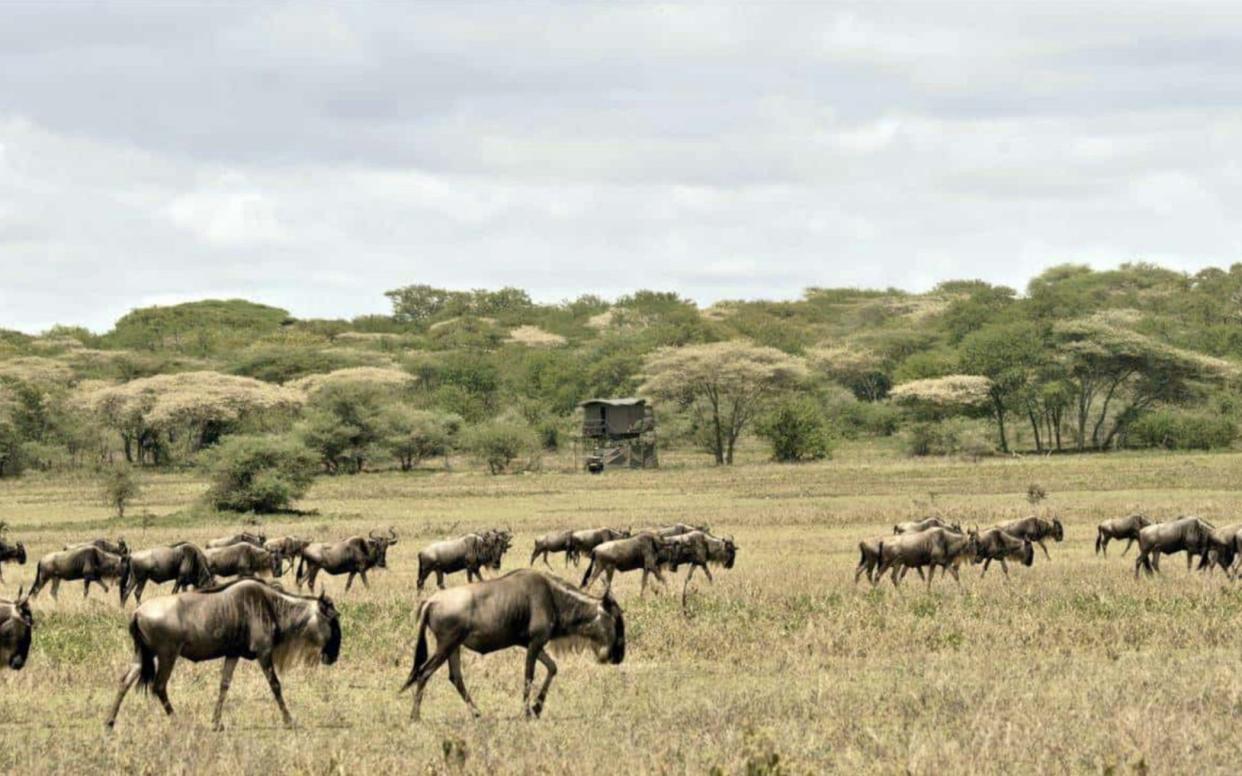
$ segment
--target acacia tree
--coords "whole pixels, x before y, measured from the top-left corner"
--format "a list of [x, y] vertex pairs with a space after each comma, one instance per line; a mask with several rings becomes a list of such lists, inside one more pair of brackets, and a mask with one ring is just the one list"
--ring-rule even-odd
[[989, 403], [991, 415], [997, 426], [1000, 450], [1005, 453], [1009, 452], [1006, 424], [1006, 413], [1016, 405], [1019, 397], [1030, 388], [1032, 375], [1044, 356], [1038, 330], [1032, 323], [1023, 322], [988, 325], [969, 334], [962, 341], [960, 347], [961, 366], [964, 373], [984, 376], [989, 379]]
[[776, 349], [736, 340], [673, 348], [661, 348], [647, 357], [643, 372], [644, 381], [640, 390], [647, 395], [672, 401], [692, 411], [706, 431], [706, 446], [718, 465], [732, 464], [737, 440], [769, 398], [807, 376], [808, 372], [804, 361]]
[[820, 346], [808, 352], [808, 359], [814, 368], [852, 391], [857, 398], [873, 402], [884, 398], [891, 384], [888, 372], [889, 363], [882, 355], [867, 347], [847, 346]]

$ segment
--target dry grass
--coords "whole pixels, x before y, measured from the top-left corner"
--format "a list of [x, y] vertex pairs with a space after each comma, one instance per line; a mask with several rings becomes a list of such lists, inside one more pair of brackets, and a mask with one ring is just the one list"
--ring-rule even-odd
[[[289, 673], [285, 693], [302, 729], [285, 732], [256, 666], [239, 669], [225, 714], [226, 733], [208, 732], [219, 666], [178, 664], [170, 689], [179, 716], [168, 722], [151, 699], [131, 693], [112, 736], [102, 734], [102, 718], [130, 651], [114, 596], [81, 599], [78, 585], [36, 601], [37, 639], [26, 671], [0, 674], [6, 695], [0, 710], [0, 768], [6, 771], [287, 772], [449, 771], [488, 772], [773, 772], [1037, 772], [1233, 770], [1239, 754], [1234, 729], [1242, 709], [1242, 665], [1238, 657], [1242, 594], [1221, 579], [1186, 574], [1180, 558], [1167, 558], [1163, 579], [1135, 582], [1131, 557], [1095, 558], [1091, 547], [1095, 522], [1140, 506], [1161, 517], [1192, 511], [1224, 523], [1239, 512], [1239, 455], [1130, 455], [996, 460], [978, 464], [900, 461], [874, 449], [846, 448], [838, 462], [792, 467], [752, 463], [729, 470], [704, 468], [697, 458], [669, 456], [662, 471], [493, 477], [467, 472], [365, 475], [320, 481], [302, 506], [319, 514], [270, 519], [268, 533], [289, 529], [330, 538], [393, 523], [403, 538], [369, 591], [328, 583], [344, 614], [345, 638], [338, 666]], [[408, 725], [409, 697], [395, 695], [411, 661], [417, 548], [434, 538], [484, 525], [510, 525], [518, 536], [506, 567], [524, 566], [534, 535], [563, 525], [644, 525], [675, 520], [702, 521], [735, 536], [741, 548], [737, 569], [718, 571], [714, 587], [696, 581], [685, 617], [674, 594], [639, 598], [636, 578], [622, 577], [617, 590], [628, 617], [629, 653], [622, 667], [598, 666], [580, 654], [563, 657], [543, 721], [520, 720], [520, 653], [466, 658], [465, 678], [486, 717], [474, 723], [444, 674], [430, 684], [420, 725]], [[1029, 512], [1024, 496], [1030, 482], [1042, 483], [1067, 526], [1067, 540], [1007, 581], [967, 569], [961, 590], [938, 581], [930, 595], [914, 583], [899, 592], [852, 585], [857, 541], [927, 509], [979, 524]], [[0, 514], [35, 555], [107, 530], [91, 481], [32, 478], [0, 484]], [[217, 536], [238, 526], [231, 518], [182, 511], [205, 487], [193, 476], [154, 477], [136, 510], [165, 515], [144, 533], [134, 517], [120, 531], [135, 545]], [[4, 569], [8, 594], [34, 577], [29, 565]]]

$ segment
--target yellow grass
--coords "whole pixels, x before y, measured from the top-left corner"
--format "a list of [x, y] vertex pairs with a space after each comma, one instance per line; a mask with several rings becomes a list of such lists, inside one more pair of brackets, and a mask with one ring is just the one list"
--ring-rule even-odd
[[[1166, 559], [1163, 579], [1134, 581], [1132, 556], [1096, 558], [1091, 546], [1097, 521], [1140, 507], [1161, 518], [1192, 511], [1224, 524], [1239, 514], [1242, 455], [1131, 455], [993, 460], [978, 464], [904, 461], [877, 448], [845, 447], [833, 463], [791, 467], [762, 463], [754, 451], [734, 470], [707, 468], [698, 456], [666, 455], [664, 470], [586, 475], [562, 471], [559, 461], [542, 474], [495, 477], [469, 471], [374, 474], [321, 480], [300, 506], [316, 514], [271, 518], [264, 530], [339, 537], [391, 524], [402, 534], [387, 571], [373, 574], [371, 589], [342, 594], [343, 579], [328, 582], [343, 614], [345, 636], [339, 665], [286, 675], [285, 695], [302, 728], [285, 732], [256, 665], [242, 664], [225, 710], [226, 733], [209, 732], [219, 664], [178, 664], [169, 693], [179, 716], [168, 722], [152, 699], [131, 693], [111, 737], [101, 724], [130, 649], [115, 595], [81, 600], [80, 585], [65, 586], [57, 603], [45, 592], [34, 604], [39, 626], [27, 669], [0, 674], [6, 701], [0, 705], [0, 770], [255, 773], [260, 772], [702, 773], [826, 772], [1024, 772], [1233, 771], [1238, 760], [1237, 718], [1242, 712], [1242, 595], [1222, 578], [1187, 575], [1181, 556]], [[637, 578], [625, 574], [616, 589], [627, 616], [629, 651], [622, 667], [598, 666], [583, 654], [563, 657], [543, 721], [529, 723], [520, 718], [521, 658], [517, 651], [465, 659], [465, 679], [486, 717], [473, 722], [443, 671], [430, 683], [420, 725], [408, 724], [410, 696], [396, 694], [412, 660], [417, 549], [436, 538], [484, 526], [511, 526], [517, 537], [505, 568], [525, 565], [534, 535], [563, 526], [642, 526], [678, 520], [707, 522], [740, 544], [738, 567], [692, 586], [687, 616], [674, 595], [638, 597]], [[1067, 539], [1006, 582], [995, 567], [984, 580], [966, 568], [961, 589], [939, 581], [928, 595], [911, 576], [903, 591], [852, 584], [857, 539], [889, 531], [892, 523], [931, 511], [980, 525], [1031, 511], [1023, 496], [1032, 481], [1044, 486], [1067, 527]], [[241, 526], [236, 518], [184, 511], [205, 488], [193, 475], [150, 477], [145, 496], [119, 531], [110, 530], [91, 481], [39, 477], [0, 483], [0, 515], [36, 557], [74, 539], [121, 532], [135, 546], [221, 535]], [[6, 596], [34, 577], [30, 565], [5, 567]], [[159, 516], [145, 532], [138, 524], [144, 510]]]

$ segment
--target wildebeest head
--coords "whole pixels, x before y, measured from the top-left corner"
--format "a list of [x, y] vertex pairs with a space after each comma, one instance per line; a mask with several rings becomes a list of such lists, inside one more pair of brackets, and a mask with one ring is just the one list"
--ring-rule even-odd
[[26, 562], [27, 558], [26, 550], [23, 543], [18, 542], [14, 545], [9, 545], [0, 539], [0, 560], [5, 561], [15, 561], [23, 566]]
[[624, 618], [622, 611], [610, 592], [605, 592], [597, 616], [584, 631], [582, 635], [591, 640], [596, 646], [595, 654], [598, 662], [603, 663], [620, 664], [624, 660], [626, 645]]
[[1063, 526], [1058, 517], [1052, 517], [1052, 534], [1055, 541], [1060, 542], [1064, 540], [1064, 533]]
[[368, 548], [371, 560], [374, 566], [380, 568], [387, 568], [387, 548], [398, 543], [397, 532], [390, 526], [388, 536], [377, 535], [375, 531], [369, 532]]
[[719, 562], [727, 569], [733, 569], [737, 550], [737, 546], [732, 536], [722, 536], [719, 540], [721, 546]]
[[322, 647], [320, 659], [323, 664], [328, 665], [335, 663], [339, 656], [342, 634], [339, 619], [339, 614], [331, 599], [321, 593], [318, 602], [318, 609], [314, 624]]
[[[18, 599], [10, 604], [0, 601], [0, 662], [14, 670], [21, 670], [26, 663], [32, 640], [32, 632], [34, 624], [32, 611], [27, 597], [19, 590]], [[8, 609], [8, 615], [4, 616], [4, 609]]]

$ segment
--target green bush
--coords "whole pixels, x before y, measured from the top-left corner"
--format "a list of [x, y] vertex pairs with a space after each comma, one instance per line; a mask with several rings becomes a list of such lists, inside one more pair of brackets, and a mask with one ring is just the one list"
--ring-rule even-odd
[[402, 471], [409, 471], [423, 460], [438, 456], [446, 456], [455, 446], [462, 423], [460, 416], [435, 411], [414, 409], [404, 405], [394, 405], [385, 409], [381, 417], [383, 436], [382, 444], [398, 461]]
[[1152, 412], [1143, 416], [1130, 425], [1125, 440], [1126, 446], [1140, 448], [1160, 448], [1172, 450], [1206, 450], [1230, 447], [1238, 436], [1238, 429], [1235, 421], [1227, 416], [1201, 414], [1187, 411], [1170, 409]]
[[908, 427], [905, 433], [906, 452], [911, 456], [951, 456], [958, 455], [974, 459], [996, 454], [996, 446], [992, 430], [986, 423], [962, 418], [953, 418], [940, 421], [917, 422]]
[[100, 472], [100, 491], [103, 502], [116, 510], [116, 516], [123, 519], [127, 505], [141, 494], [141, 487], [130, 465], [126, 464], [121, 464], [103, 468]]
[[527, 424], [514, 420], [500, 419], [470, 428], [465, 435], [465, 446], [476, 458], [485, 463], [492, 474], [498, 474], [509, 468], [513, 462], [526, 457], [528, 468], [536, 461], [539, 449], [539, 440], [537, 434]]
[[832, 435], [827, 421], [817, 403], [805, 397], [783, 399], [759, 420], [756, 427], [757, 434], [772, 444], [774, 460], [785, 462], [816, 460], [830, 457], [832, 449]]
[[206, 497], [218, 510], [272, 512], [287, 508], [292, 501], [304, 495], [312, 483], [317, 466], [316, 455], [290, 437], [257, 436], [233, 436], [226, 439], [208, 454], [212, 484]]

